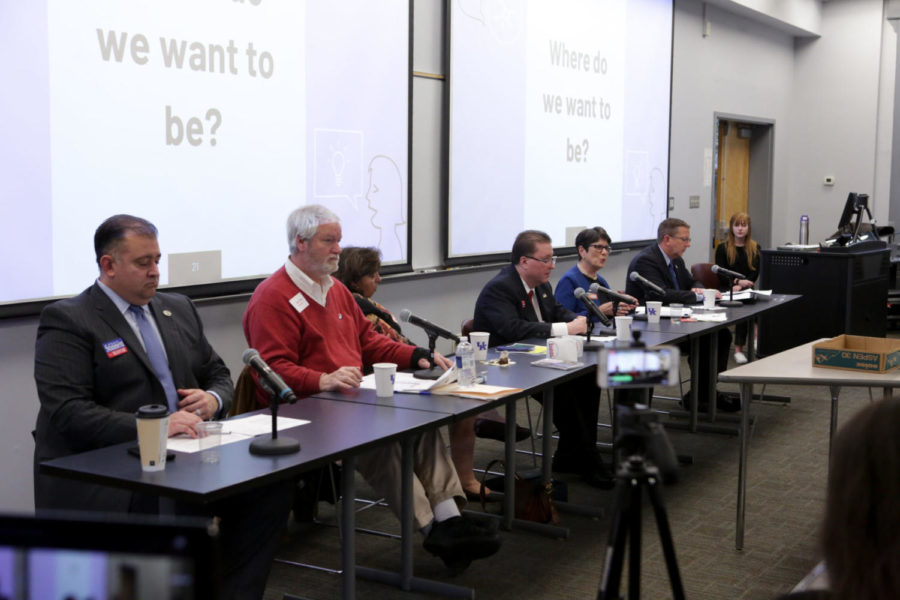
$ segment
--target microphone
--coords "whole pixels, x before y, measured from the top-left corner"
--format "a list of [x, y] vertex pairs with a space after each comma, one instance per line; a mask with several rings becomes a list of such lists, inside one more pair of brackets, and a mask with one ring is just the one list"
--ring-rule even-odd
[[617, 292], [602, 286], [596, 282], [590, 285], [589, 291], [596, 294], [601, 293], [617, 301], [626, 303], [627, 304], [638, 304], [637, 300], [631, 296]]
[[655, 292], [663, 296], [666, 294], [663, 288], [647, 279], [636, 271], [632, 271], [629, 275], [629, 279], [633, 282], [637, 282], [643, 285], [647, 289]]
[[400, 313], [400, 317], [401, 321], [410, 323], [424, 329], [428, 334], [448, 339], [458, 343], [460, 341], [458, 336], [450, 332], [443, 328], [417, 316], [413, 315], [409, 309], [404, 308]]
[[295, 403], [298, 399], [293, 391], [278, 374], [273, 371], [261, 357], [258, 351], [249, 347], [242, 355], [242, 362], [256, 371], [259, 376], [272, 393], [283, 402]]
[[588, 311], [598, 318], [604, 326], [611, 326], [611, 321], [607, 316], [601, 312], [599, 308], [587, 295], [583, 288], [577, 287], [574, 291], [574, 296], [584, 304]]
[[711, 271], [714, 273], [721, 274], [725, 276], [736, 280], [740, 279], [744, 279], [748, 278], [744, 275], [724, 268], [716, 264], [712, 264]]

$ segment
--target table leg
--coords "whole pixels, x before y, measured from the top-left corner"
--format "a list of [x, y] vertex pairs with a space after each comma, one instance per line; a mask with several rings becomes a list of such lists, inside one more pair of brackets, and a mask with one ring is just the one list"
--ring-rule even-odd
[[833, 440], [837, 428], [838, 416], [838, 403], [841, 386], [833, 385], [829, 387], [831, 398], [831, 414], [829, 434], [829, 459]]
[[347, 600], [355, 599], [356, 566], [355, 561], [355, 512], [354, 508], [355, 488], [355, 456], [351, 456], [342, 458], [342, 481], [341, 518], [343, 525], [341, 532], [342, 542], [342, 599]]
[[553, 454], [552, 445], [554, 401], [554, 388], [549, 388], [543, 392], [544, 398], [544, 416], [542, 426], [543, 433], [542, 442], [542, 472], [544, 481], [552, 481], [552, 458]]
[[709, 396], [707, 400], [709, 421], [716, 422], [717, 404], [717, 394], [716, 389], [718, 370], [718, 331], [716, 330], [709, 334], [710, 339], [709, 344], [710, 351], [708, 360], [712, 361], [713, 367], [709, 369], [708, 378], [708, 384]]
[[883, 393], [882, 396], [882, 400], [890, 400], [892, 397], [892, 389], [894, 388], [889, 387], [886, 387], [882, 388]]
[[746, 502], [746, 489], [747, 467], [749, 447], [749, 439], [750, 409], [752, 397], [752, 383], [741, 383], [741, 400], [742, 406], [740, 432], [739, 467], [736, 528], [736, 539], [735, 546], [737, 550], [743, 550], [744, 537]]
[[413, 574], [413, 542], [415, 534], [414, 523], [413, 492], [413, 436], [406, 436], [401, 443], [401, 578], [400, 587], [405, 591], [410, 591]]
[[515, 495], [514, 476], [516, 464], [515, 457], [515, 438], [516, 418], [515, 401], [508, 401], [505, 405], [506, 432], [505, 449], [505, 466], [503, 508], [503, 515], [501, 523], [503, 529], [507, 531], [511, 530], [515, 511]]
[[698, 395], [699, 381], [699, 339], [695, 337], [691, 339], [690, 344], [690, 359], [689, 357], [691, 376], [690, 405], [689, 409], [690, 413], [690, 431], [696, 434], [698, 423], [698, 403], [699, 399]]

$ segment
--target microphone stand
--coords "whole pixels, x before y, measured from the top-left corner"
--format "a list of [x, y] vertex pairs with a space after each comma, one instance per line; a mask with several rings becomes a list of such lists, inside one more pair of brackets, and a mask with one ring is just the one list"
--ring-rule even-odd
[[431, 380], [437, 380], [443, 375], [444, 371], [441, 367], [435, 365], [433, 356], [435, 351], [438, 334], [432, 331], [426, 330], [428, 337], [428, 346], [431, 353], [430, 362], [432, 366], [427, 369], [422, 369], [416, 370], [413, 374], [415, 378]]
[[739, 301], [735, 301], [733, 298], [734, 289], [735, 282], [735, 278], [729, 276], [725, 276], [729, 279], [729, 291], [730, 300], [721, 300], [719, 303], [720, 306], [731, 307], [738, 307], [743, 305], [743, 303]]
[[583, 350], [598, 350], [603, 347], [603, 343], [595, 340], [592, 342], [591, 337], [594, 326], [593, 314], [588, 310], [586, 315], [587, 323], [586, 339], [583, 345]]
[[290, 438], [278, 437], [277, 422], [278, 409], [280, 401], [277, 395], [266, 385], [260, 380], [262, 387], [269, 393], [270, 399], [269, 407], [272, 417], [272, 428], [271, 437], [259, 436], [252, 441], [249, 448], [251, 454], [266, 456], [283, 455], [299, 452], [301, 448], [300, 443], [296, 439]]

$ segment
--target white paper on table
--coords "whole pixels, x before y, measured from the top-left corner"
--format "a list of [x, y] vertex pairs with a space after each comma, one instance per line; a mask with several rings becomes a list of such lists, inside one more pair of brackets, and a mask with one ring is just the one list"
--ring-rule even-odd
[[725, 312], [694, 312], [693, 317], [696, 321], [711, 322], [723, 322], [727, 320], [727, 316]]
[[[591, 335], [591, 342], [608, 342], [613, 341], [617, 339], [616, 335], [598, 336], [600, 335]], [[586, 337], [582, 333], [580, 337]]]
[[[272, 422], [271, 415], [263, 414], [257, 414], [249, 417], [222, 421], [222, 434], [219, 446], [270, 433], [272, 429]], [[167, 449], [188, 453], [200, 451], [198, 438], [191, 438], [182, 434], [167, 440]], [[276, 426], [278, 431], [311, 423], [307, 420], [283, 417], [278, 417]]]
[[[413, 373], [399, 372], [395, 373], [394, 391], [404, 393], [415, 393], [421, 391], [425, 391], [451, 383], [457, 379], [456, 370], [454, 367], [444, 372], [439, 379], [433, 380], [416, 378]], [[374, 374], [370, 374], [363, 377], [360, 388], [376, 390]]]
[[[667, 306], [662, 306], [660, 314], [661, 318], [671, 318], [673, 310]], [[681, 316], [689, 317], [693, 314], [693, 310], [689, 307], [681, 307]], [[635, 310], [635, 315], [644, 315], [646, 311], [646, 306], [638, 306]]]
[[[734, 300], [749, 300], [756, 296], [769, 297], [773, 294], [772, 290], [763, 290], [747, 289], [740, 292], [734, 292]], [[731, 299], [730, 293], [723, 293], [723, 299]]]

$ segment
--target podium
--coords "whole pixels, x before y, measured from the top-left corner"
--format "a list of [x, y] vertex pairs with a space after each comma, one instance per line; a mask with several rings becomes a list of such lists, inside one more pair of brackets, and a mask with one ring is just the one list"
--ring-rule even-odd
[[886, 333], [890, 259], [890, 251], [882, 243], [868, 244], [859, 247], [833, 248], [816, 252], [803, 252], [779, 250], [762, 250], [759, 289], [771, 289], [777, 293], [802, 294], [801, 298], [773, 314], [759, 316], [759, 355], [770, 355], [819, 338], [836, 336], [844, 333], [884, 338]]

